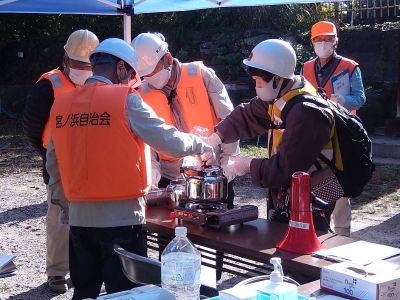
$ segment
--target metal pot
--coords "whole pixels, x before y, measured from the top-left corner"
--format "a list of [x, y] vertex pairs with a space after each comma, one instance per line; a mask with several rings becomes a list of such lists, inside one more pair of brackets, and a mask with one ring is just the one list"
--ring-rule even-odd
[[195, 168], [191, 167], [181, 167], [181, 170], [180, 170], [183, 175], [185, 179], [186, 193], [187, 200], [198, 201], [202, 200], [203, 188], [203, 171], [201, 170], [196, 170]]
[[197, 170], [193, 168], [187, 167], [182, 167], [181, 172], [184, 176], [186, 183], [186, 195], [188, 200], [195, 201], [224, 201], [227, 197], [227, 180], [223, 173], [222, 169], [219, 167], [213, 167], [205, 168], [202, 170]]
[[180, 202], [186, 200], [186, 181], [182, 179], [183, 180], [177, 180], [171, 181], [169, 185], [167, 187], [167, 191], [169, 194], [169, 208], [172, 209], [179, 205]]
[[209, 167], [204, 170], [203, 191], [203, 199], [210, 201], [221, 201], [226, 200], [227, 196], [227, 187], [228, 183], [226, 178], [223, 173], [222, 168], [218, 167]]

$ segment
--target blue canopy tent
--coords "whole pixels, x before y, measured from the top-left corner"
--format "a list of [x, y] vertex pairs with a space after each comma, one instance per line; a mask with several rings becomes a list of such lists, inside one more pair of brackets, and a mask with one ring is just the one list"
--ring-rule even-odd
[[0, 0], [0, 13], [31, 13], [54, 14], [81, 14], [104, 15], [122, 15], [124, 19], [124, 39], [129, 42], [131, 41], [131, 16], [135, 14], [166, 12], [183, 11], [212, 8], [225, 7], [259, 6], [264, 5], [292, 4], [326, 2], [340, 2], [344, 0]]

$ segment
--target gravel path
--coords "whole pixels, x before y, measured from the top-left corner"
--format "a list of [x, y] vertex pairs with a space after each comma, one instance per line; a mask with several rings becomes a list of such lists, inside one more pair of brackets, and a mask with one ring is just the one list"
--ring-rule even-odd
[[[46, 192], [41, 176], [40, 159], [30, 150], [24, 148], [23, 143], [19, 140], [11, 142], [6, 138], [1, 138], [0, 144], [0, 253], [13, 253], [16, 257], [15, 262], [18, 267], [17, 275], [0, 279], [0, 299], [41, 299], [71, 299], [73, 291], [69, 290], [66, 294], [59, 295], [48, 292], [46, 288], [45, 261], [45, 234]], [[400, 208], [396, 206], [392, 209], [381, 214], [357, 213], [352, 226], [354, 231], [353, 236], [369, 241], [400, 247], [400, 240], [398, 236], [400, 229]], [[237, 187], [237, 201], [244, 203], [259, 205], [261, 217], [266, 215], [265, 201], [261, 200], [265, 193], [263, 189], [252, 187], [248, 177], [242, 177]], [[221, 287], [225, 287], [238, 280], [224, 274]]]

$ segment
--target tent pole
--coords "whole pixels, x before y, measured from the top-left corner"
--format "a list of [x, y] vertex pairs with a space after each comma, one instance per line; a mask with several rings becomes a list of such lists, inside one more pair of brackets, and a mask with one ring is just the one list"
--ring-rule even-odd
[[132, 39], [131, 36], [131, 16], [129, 15], [124, 14], [123, 17], [124, 36], [124, 40], [130, 44]]

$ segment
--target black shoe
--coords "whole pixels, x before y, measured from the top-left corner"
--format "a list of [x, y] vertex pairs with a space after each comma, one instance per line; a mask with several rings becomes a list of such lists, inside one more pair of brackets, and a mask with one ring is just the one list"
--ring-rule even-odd
[[57, 293], [64, 293], [68, 290], [68, 286], [64, 276], [48, 276], [48, 280], [47, 280], [50, 291]]

